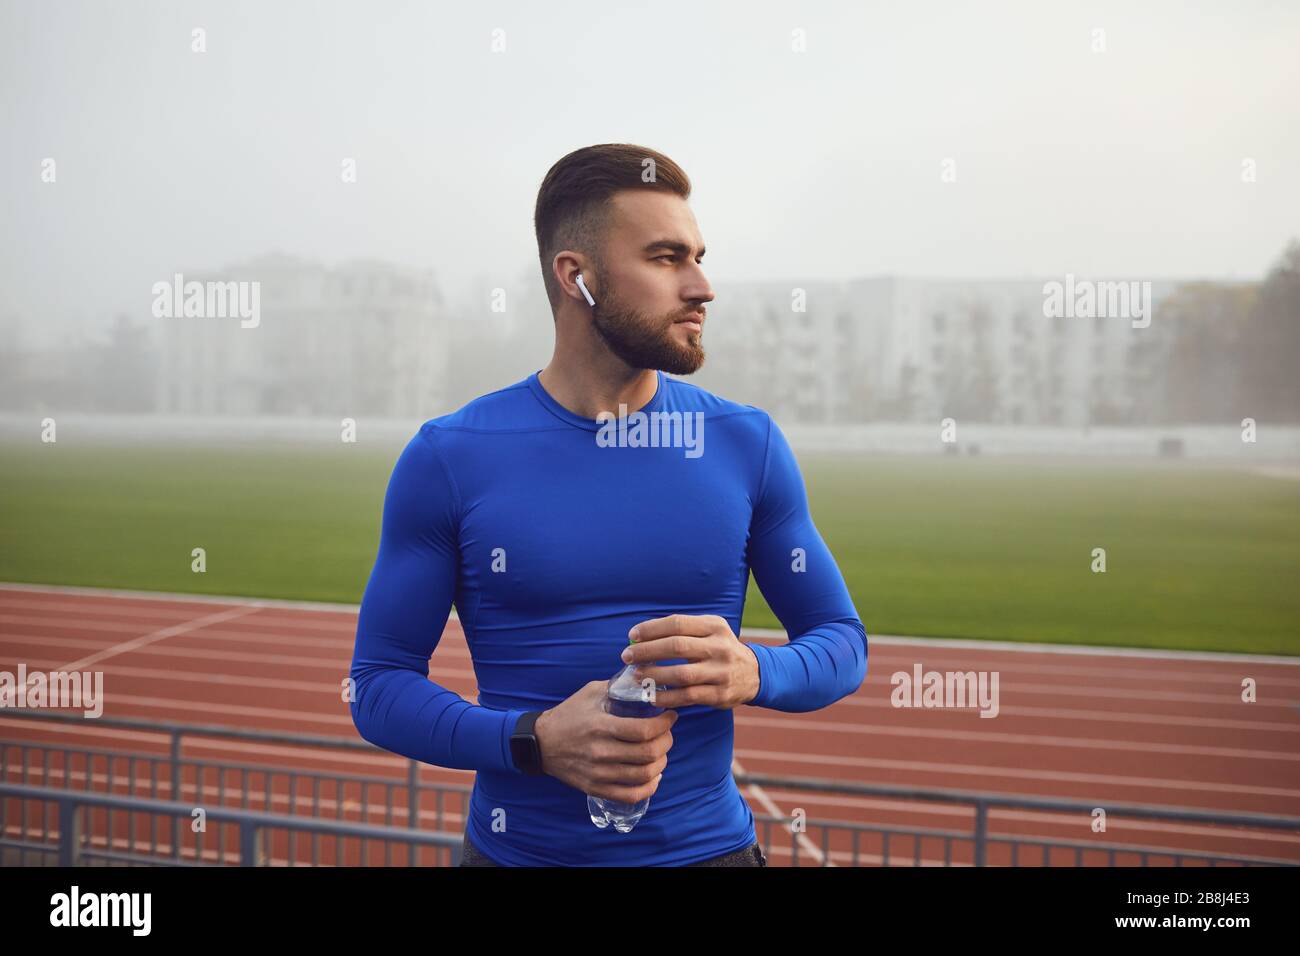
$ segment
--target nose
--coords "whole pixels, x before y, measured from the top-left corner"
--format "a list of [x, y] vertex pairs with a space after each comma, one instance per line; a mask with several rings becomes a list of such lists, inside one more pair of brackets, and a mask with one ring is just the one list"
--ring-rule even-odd
[[702, 268], [697, 265], [695, 270], [698, 274], [695, 280], [687, 285], [683, 292], [683, 298], [692, 303], [702, 305], [713, 300], [715, 296], [709, 283], [703, 272]]

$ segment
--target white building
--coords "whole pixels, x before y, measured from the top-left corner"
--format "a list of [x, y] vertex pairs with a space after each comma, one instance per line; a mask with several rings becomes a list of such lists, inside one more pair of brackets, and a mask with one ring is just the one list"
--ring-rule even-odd
[[[945, 417], [1011, 424], [1082, 424], [1125, 421], [1145, 401], [1162, 372], [1173, 329], [1160, 323], [1159, 302], [1175, 288], [1172, 282], [1152, 282], [1153, 317], [1148, 328], [1134, 328], [1130, 316], [1055, 318], [1045, 316], [1045, 280], [948, 280], [884, 277], [838, 282], [720, 284], [710, 305], [705, 348], [716, 358], [699, 373], [700, 384], [769, 409], [779, 418], [805, 422], [896, 421], [938, 421]], [[802, 289], [806, 311], [795, 310]]]
[[184, 281], [260, 282], [260, 317], [256, 327], [244, 327], [239, 318], [156, 317], [160, 362], [157, 407], [160, 412], [192, 414], [232, 414], [425, 416], [440, 408], [447, 361], [447, 317], [430, 270], [408, 270], [381, 262], [357, 261], [330, 268], [293, 257], [274, 255], [255, 259], [217, 274], [184, 274]]

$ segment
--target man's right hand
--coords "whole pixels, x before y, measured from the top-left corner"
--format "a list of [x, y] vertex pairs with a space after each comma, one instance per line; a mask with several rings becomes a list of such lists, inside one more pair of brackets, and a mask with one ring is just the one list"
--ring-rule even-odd
[[648, 798], [657, 790], [673, 740], [670, 730], [679, 715], [672, 708], [653, 718], [630, 718], [611, 715], [606, 710], [608, 680], [596, 680], [587, 684], [570, 697], [540, 715], [534, 727], [541, 753], [544, 772], [589, 795], [630, 804]]

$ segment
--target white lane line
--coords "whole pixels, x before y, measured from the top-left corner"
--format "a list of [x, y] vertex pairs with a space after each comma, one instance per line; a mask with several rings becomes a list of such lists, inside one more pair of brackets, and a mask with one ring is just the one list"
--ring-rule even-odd
[[[1215, 781], [1183, 780], [1063, 771], [1052, 771], [899, 759], [854, 757], [742, 748], [737, 748], [735, 753], [748, 759], [819, 765], [823, 767], [852, 767], [875, 770], [899, 770], [942, 775], [964, 775], [1038, 781], [1056, 781], [1094, 786], [1103, 785], [1158, 789], [1197, 791], [1220, 794], [1244, 794], [1292, 799], [1300, 798], [1300, 790], [1240, 784], [1226, 784]], [[1024, 790], [999, 794], [1015, 798], [1026, 796]], [[787, 767], [777, 771], [768, 771], [771, 775], [791, 776]]]
[[[265, 649], [269, 646], [289, 648], [301, 647], [336, 653], [340, 659], [350, 659], [354, 646], [354, 641], [334, 640], [308, 637], [296, 638], [278, 635], [206, 629], [200, 634], [189, 635], [193, 638], [205, 641], [252, 644], [259, 649]], [[5, 643], [26, 642], [37, 643], [43, 646], [103, 646], [106, 640], [95, 636], [69, 637], [58, 637], [14, 632], [0, 633], [0, 649]], [[470, 659], [468, 651], [440, 645], [437, 654]], [[259, 660], [259, 655], [253, 651], [242, 651], [242, 655], [251, 661]], [[207, 649], [200, 647], [196, 652], [207, 653]]]
[[[977, 741], [983, 743], [1065, 747], [1147, 753], [1163, 753], [1230, 758], [1287, 761], [1300, 761], [1300, 753], [1232, 748], [1117, 740], [1101, 738], [967, 731], [945, 728], [929, 729], [872, 725], [858, 725], [841, 722], [800, 720], [806, 729], [843, 733], [928, 739]], [[738, 725], [786, 729], [791, 725], [779, 719], [747, 716], [735, 718]]]
[[[128, 677], [138, 677], [175, 683], [180, 682], [309, 692], [314, 694], [325, 693], [335, 700], [340, 700], [340, 683], [310, 682], [208, 671], [203, 672], [129, 666], [115, 663], [104, 669], [105, 673]], [[472, 685], [476, 676], [472, 670], [441, 669], [438, 675], [466, 681]], [[50, 669], [53, 661], [35, 659], [27, 661], [29, 668]], [[340, 681], [347, 675], [347, 666], [342, 664], [336, 669]]]
[[360, 605], [339, 603], [284, 600], [280, 599], [194, 594], [175, 592], [150, 591], [58, 585], [40, 585], [0, 582], [0, 591], [63, 594], [92, 597], [119, 597], [160, 601], [250, 605], [258, 607], [285, 608], [350, 613], [356, 614]]
[[[1212, 694], [1057, 684], [1034, 684], [1001, 681], [999, 686], [1007, 692], [1022, 695], [1070, 696], [1091, 698], [1113, 698], [1131, 701], [1145, 700], [1189, 703], [1216, 706], [1238, 706], [1239, 696], [1235, 683], [1221, 694]], [[870, 695], [884, 692], [880, 678], [869, 678], [859, 689], [836, 703], [848, 706], [872, 707], [880, 703]], [[440, 645], [435, 654], [440, 662], [452, 659], [470, 661], [472, 656], [466, 647], [455, 638]], [[1300, 699], [1270, 699], [1266, 698], [1250, 705], [1253, 710], [1282, 709], [1290, 716], [1300, 705]], [[249, 640], [264, 647], [270, 635], [245, 638], [236, 632], [206, 632], [190, 635], [197, 639]], [[431, 677], [441, 675], [459, 678], [466, 674], [464, 670], [433, 667], [428, 672]], [[243, 659], [250, 663], [269, 660], [267, 655], [247, 654]], [[31, 635], [31, 639], [54, 643], [57, 639]], [[343, 669], [348, 663], [341, 658]]]
[[[332, 657], [310, 657], [299, 655], [276, 654], [269, 651], [252, 653], [205, 648], [191, 648], [152, 646], [140, 652], [146, 655], [264, 666], [281, 665], [294, 668], [340, 670], [346, 672], [350, 664], [350, 658], [339, 654]], [[34, 636], [30, 640], [39, 643], [41, 648], [72, 647], [92, 648], [100, 646], [98, 642], [68, 638], [46, 638]], [[10, 638], [15, 635], [5, 635]]]
[[[999, 716], [1054, 720], [1077, 720], [1185, 728], [1199, 727], [1261, 732], [1300, 733], [1300, 722], [1290, 723], [1148, 713], [1004, 705], [999, 710]], [[315, 669], [334, 673], [347, 671], [348, 660], [298, 657], [265, 653], [254, 654], [207, 649], [153, 647], [143, 653], [158, 656], [262, 665], [281, 664], [302, 670]], [[848, 697], [836, 703], [840, 706], [892, 710], [892, 705], [883, 699], [862, 697]], [[44, 638], [31, 635], [30, 640], [40, 641], [43, 647], [96, 647], [96, 642], [65, 638]], [[460, 681], [468, 680], [473, 674], [469, 671], [452, 668], [431, 668], [428, 676]], [[1012, 685], [1009, 689], [1022, 693], [1060, 694], [1070, 688], [1048, 685]], [[1231, 706], [1218, 698], [1196, 695], [1194, 700]], [[792, 731], [799, 731], [807, 719], [783, 722]], [[845, 726], [864, 726], [860, 719], [830, 721]], [[1292, 705], [1282, 702], [1257, 706], [1289, 709]], [[236, 679], [239, 675], [205, 669], [204, 674], [223, 674]], [[44, 668], [50, 662], [37, 660], [30, 662]], [[1086, 696], [1107, 696], [1107, 694], [1091, 693]], [[198, 672], [175, 672], [187, 676]], [[468, 657], [468, 653], [447, 655]]]
[[[1255, 663], [1271, 663], [1300, 667], [1300, 656], [1286, 656], [1204, 651], [1184, 651], [1163, 649], [1053, 644], [977, 639], [924, 637], [875, 634], [868, 630], [868, 641], [901, 646], [911, 645], [1019, 652], [1096, 656], [1142, 657], [1163, 660], [1237, 661]], [[291, 608], [355, 614], [359, 612], [358, 604], [298, 601], [264, 598], [249, 598], [57, 585], [40, 585], [0, 582], [0, 591], [23, 591], [41, 593], [83, 595], [93, 597], [124, 597], [164, 601], [188, 601], [224, 604], [237, 604], [268, 608]], [[784, 641], [787, 637], [785, 630], [742, 627], [742, 637], [751, 636]], [[459, 620], [454, 608], [449, 615], [449, 620]]]
[[[783, 818], [787, 817], [771, 799], [759, 784], [748, 784], [747, 788], [753, 797], [761, 804], [768, 815]], [[826, 865], [835, 866], [833, 862], [828, 861], [817, 846], [808, 838], [804, 832], [800, 832], [797, 836], [800, 844], [818, 861], [819, 865]], [[733, 757], [732, 769], [734, 773], [745, 775], [745, 770], [738, 760]]]
[[[339, 700], [340, 684], [334, 684], [226, 674], [128, 666], [115, 664], [104, 668], [104, 673], [125, 677], [136, 677], [176, 683], [187, 683], [271, 689], [281, 691], [300, 691], [315, 694], [328, 694], [335, 700]], [[29, 668], [49, 669], [48, 662], [28, 661]], [[472, 672], [462, 672], [472, 678]]]
[[[1188, 715], [1114, 711], [1104, 708], [1092, 710], [1002, 704], [999, 716], [1149, 725], [1189, 728], [1196, 727], [1265, 732], [1300, 733], [1300, 720], [1288, 723], [1272, 721], [1242, 720], [1223, 717], [1197, 717]], [[156, 656], [262, 665], [281, 664], [302, 669], [321, 669], [336, 672], [349, 669], [349, 657], [275, 655], [265, 648], [265, 638], [247, 638], [258, 644], [259, 652], [226, 651], [212, 648], [153, 647], [143, 653]], [[40, 645], [42, 649], [60, 647], [97, 648], [101, 642], [71, 638], [59, 638], [11, 633], [3, 636], [11, 642], [29, 642]], [[850, 695], [828, 708], [833, 714], [836, 706], [891, 710], [893, 706], [873, 684], [865, 693]], [[1006, 685], [1018, 694], [1044, 694], [1056, 696], [1074, 688], [1058, 685], [1014, 685]], [[1228, 707], [1237, 706], [1236, 697], [1193, 695], [1194, 701]], [[472, 658], [467, 650], [439, 646], [438, 655], [441, 660]], [[429, 670], [429, 677], [445, 676], [462, 679], [466, 671], [440, 667]], [[1293, 704], [1284, 702], [1271, 703], [1253, 704], [1250, 709], [1283, 707], [1290, 715]], [[301, 639], [291, 643], [318, 649], [319, 640]], [[1116, 692], [1099, 689], [1085, 696], [1116, 696]], [[206, 631], [200, 636], [205, 640], [220, 636], [216, 631]], [[245, 639], [235, 636], [221, 639], [239, 641]], [[800, 723], [793, 721], [790, 725], [796, 730]], [[344, 652], [346, 648], [336, 646], [335, 651]], [[276, 643], [287, 643], [288, 639], [280, 638]], [[857, 719], [843, 722], [860, 723]]]
[[[1243, 671], [1236, 667], [1217, 666], [1213, 668], [1176, 670], [1169, 664], [1157, 664], [1144, 668], [1128, 662], [1116, 663], [1106, 667], [1090, 667], [1080, 661], [1069, 661], [1059, 664], [1049, 664], [1016, 659], [1008, 660], [981, 660], [961, 654], [926, 651], [924, 655], [897, 653], [877, 647], [867, 681], [887, 683], [895, 668], [911, 674], [915, 663], [921, 663], [924, 670], [963, 670], [980, 669], [999, 670], [1003, 673], [1066, 676], [1070, 678], [1097, 678], [1119, 682], [1163, 683], [1198, 682], [1232, 679]], [[1300, 688], [1300, 672], [1283, 668], [1266, 671], [1272, 684]], [[1215, 665], [1240, 663], [1215, 661]]]
[[[1092, 710], [1008, 705], [1000, 705], [999, 715], [1039, 719], [1062, 720], [1084, 720], [1098, 722], [1117, 722], [1127, 724], [1143, 724], [1152, 726], [1199, 727], [1265, 732], [1300, 733], [1300, 722], [1287, 723], [1270, 721], [1237, 720], [1224, 718], [1112, 711], [1106, 709]], [[895, 709], [891, 703], [882, 699], [855, 699], [838, 702], [852, 706], [891, 711]]]
[[[116, 694], [113, 699], [116, 704], [141, 708], [211, 714], [224, 714], [330, 727], [343, 727], [347, 733], [340, 735], [352, 737], [355, 733], [353, 720], [346, 708], [339, 714], [308, 713], [281, 708], [242, 705], [143, 695]], [[247, 729], [271, 733], [295, 733], [275, 725], [259, 724], [256, 728], [242, 727], [236, 729]], [[122, 719], [148, 719], [131, 713]]]
[[[16, 624], [43, 624], [50, 627], [70, 628], [75, 627], [110, 631], [137, 630], [144, 625], [139, 621], [117, 621], [112, 618], [154, 618], [176, 623], [179, 614], [185, 620], [195, 613], [194, 609], [177, 609], [162, 613], [144, 613], [147, 609], [128, 609], [110, 606], [89, 607], [86, 602], [17, 608], [14, 602], [2, 602], [0, 610], [21, 610], [29, 613], [0, 613], [0, 622]], [[323, 632], [338, 635], [355, 635], [356, 620], [316, 620], [290, 616], [275, 616], [276, 609], [258, 608], [259, 615], [254, 624], [268, 629], [259, 633], [270, 636], [295, 630], [306, 634]], [[253, 605], [226, 605], [253, 607]]]
[[[822, 731], [941, 740], [967, 740], [977, 742], [1151, 753], [1164, 753], [1242, 759], [1300, 761], [1299, 753], [1118, 740], [1094, 737], [1066, 737], [1044, 734], [1017, 734], [988, 731], [968, 731], [940, 728], [932, 729], [897, 727], [849, 721], [773, 718], [745, 715], [735, 717], [736, 726], [768, 727], [788, 732], [795, 730], [802, 732]], [[316, 694], [337, 695], [338, 686], [327, 682], [316, 683], [246, 675], [113, 665], [104, 669], [106, 674], [189, 683], [300, 691]], [[473, 671], [435, 668], [428, 673], [443, 680], [454, 679], [472, 686], [477, 678]], [[28, 665], [45, 669], [50, 662], [34, 660]], [[346, 668], [340, 667], [338, 673], [343, 674]], [[64, 664], [64, 670], [74, 669]]]
[[[336, 623], [272, 617], [263, 612], [234, 631], [211, 630], [200, 636], [205, 638], [240, 640], [261, 645], [275, 641], [319, 647], [351, 648], [354, 644], [355, 622]], [[1203, 683], [1236, 680], [1235, 674], [1219, 670], [1169, 670], [1167, 664], [1140, 670], [1126, 664], [1123, 669], [1081, 666], [1077, 663], [1059, 664], [1030, 663], [1023, 661], [999, 661], [1000, 672], [1020, 676], [1031, 674], [1064, 675], [1071, 678], [1094, 677], [1120, 682]], [[55, 621], [49, 616], [54, 612], [46, 605], [41, 616], [0, 613], [0, 624], [31, 624], [85, 631], [134, 631], [138, 625], [105, 621], [101, 618], [80, 617]], [[863, 686], [888, 682], [880, 668], [889, 668], [891, 662], [911, 665], [917, 662], [916, 656], [877, 647], [872, 657], [873, 669]], [[928, 670], [971, 669], [973, 658], [957, 655], [940, 655], [927, 652]], [[448, 628], [440, 640], [439, 653], [468, 656], [467, 646], [460, 628]], [[1269, 674], [1269, 686], [1300, 687], [1300, 675], [1284, 677]], [[348, 636], [333, 638], [287, 633], [290, 629], [323, 630]], [[118, 613], [119, 608], [94, 608], [95, 615]], [[68, 606], [67, 613], [87, 614], [90, 608]]]
[[[1112, 689], [1100, 687], [1081, 687], [1062, 684], [1044, 684], [1020, 683], [1003, 681], [1000, 685], [1003, 700], [1007, 699], [1007, 693], [1015, 694], [1016, 699], [1041, 696], [1058, 697], [1079, 697], [1089, 701], [1099, 698], [1113, 698], [1133, 704], [1164, 702], [1198, 704], [1196, 712], [1207, 712], [1204, 705], [1250, 711], [1281, 710], [1288, 716], [1294, 716], [1300, 705], [1300, 699], [1268, 699], [1251, 703], [1242, 702], [1239, 694], [1230, 689], [1214, 694], [1167, 691], [1139, 691], [1131, 689]], [[887, 706], [893, 709], [905, 710], [918, 708], [896, 707], [889, 699], [891, 693], [873, 684], [866, 691], [845, 697], [835, 704], [861, 708]], [[930, 711], [944, 710], [963, 712], [962, 708], [943, 708], [931, 707]], [[963, 710], [968, 714], [976, 707], [972, 705]], [[1105, 713], [1105, 709], [1099, 708], [1096, 713]]]
[[[1032, 674], [1062, 675], [1069, 677], [1095, 677], [1119, 682], [1176, 683], [1231, 685], [1234, 697], [1237, 693], [1237, 675], [1204, 671], [1123, 670], [1059, 665], [1030, 664], [1016, 662], [999, 662], [999, 671], [1005, 676], [1021, 677]], [[314, 649], [347, 651], [355, 646], [354, 637], [336, 638], [289, 635], [276, 628], [276, 623], [263, 615], [236, 630], [210, 629], [193, 636], [199, 639], [250, 643], [262, 648], [270, 644], [310, 647]], [[1083, 695], [1152, 697], [1158, 695], [1180, 695], [1179, 691], [1150, 691], [1144, 688], [1126, 691], [1118, 683], [1111, 686], [1006, 684], [1004, 680], [1002, 686], [1021, 692]], [[46, 618], [0, 614], [0, 623], [46, 625], [86, 632], [101, 631], [132, 632], [137, 628], [129, 624], [116, 624], [88, 619], [64, 620], [55, 625]], [[443, 635], [438, 647], [439, 660], [472, 658], [461, 632], [452, 629]], [[877, 668], [854, 693], [842, 700], [849, 704], [865, 704], [863, 699], [889, 683], [879, 668], [886, 665], [877, 652]], [[1300, 688], [1300, 674], [1294, 679], [1270, 674], [1263, 679], [1269, 688]], [[9, 639], [38, 641], [49, 644], [68, 639], [9, 632], [1, 636]], [[1185, 695], [1164, 697], [1195, 703], [1217, 703], [1218, 697]], [[947, 658], [952, 667], [969, 670], [973, 662], [968, 658]], [[928, 655], [931, 670], [944, 669], [943, 659]], [[1300, 700], [1278, 702], [1272, 706], [1300, 707]], [[251, 630], [249, 623], [269, 626], [271, 630]], [[909, 657], [893, 658], [910, 663]], [[1267, 700], [1256, 706], [1270, 706]]]
[[179, 624], [166, 627], [127, 641], [117, 644], [91, 655], [62, 665], [58, 670], [69, 671], [83, 669], [108, 658], [131, 651], [170, 637], [191, 632], [206, 625], [234, 619], [252, 613], [256, 609], [245, 607], [238, 607], [217, 612]]
[[[1170, 691], [1123, 689], [1110, 689], [1097, 687], [1045, 684], [1022, 684], [1011, 682], [1000, 682], [1000, 690], [1021, 694], [1083, 697], [1088, 698], [1117, 698], [1132, 702], [1144, 700], [1192, 703], [1240, 707], [1247, 706], [1253, 709], [1262, 709], [1268, 707], [1285, 709], [1290, 713], [1294, 707], [1300, 706], [1300, 700], [1283, 699], [1246, 704], [1241, 700], [1239, 691], [1229, 691], [1222, 694], [1199, 694]], [[855, 705], [862, 706], [862, 702], [854, 701]]]
[[[318, 724], [323, 726], [352, 727], [352, 722], [349, 715], [344, 714], [306, 713], [291, 709], [201, 701], [197, 700], [125, 694], [116, 694], [113, 699], [121, 703], [172, 712], [224, 713], [297, 723]], [[264, 726], [258, 729], [277, 731], [281, 728]], [[947, 732], [938, 732], [936, 736], [947, 737]]]
[[[1164, 649], [1054, 644], [993, 640], [872, 635], [868, 633], [868, 642], [877, 641], [894, 646], [929, 646], [1027, 653], [1068, 654], [1087, 656], [1150, 658], [1160, 660], [1194, 660], [1220, 662], [1228, 661], [1276, 664], [1300, 667], [1300, 657], [1226, 652], [1168, 650]], [[785, 632], [766, 632], [783, 636]]]

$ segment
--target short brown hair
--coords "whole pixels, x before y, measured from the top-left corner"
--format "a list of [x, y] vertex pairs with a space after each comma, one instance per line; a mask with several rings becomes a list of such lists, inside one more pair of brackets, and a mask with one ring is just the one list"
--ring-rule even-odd
[[[562, 248], [585, 252], [599, 264], [609, 217], [609, 199], [618, 190], [647, 188], [673, 192], [685, 199], [690, 197], [691, 183], [685, 172], [670, 158], [650, 148], [628, 144], [599, 144], [575, 150], [557, 161], [546, 174], [538, 192], [534, 220], [544, 282], [553, 312], [558, 309], [562, 293], [552, 269], [553, 258]], [[653, 168], [653, 181], [646, 181], [644, 177], [647, 168]]]

